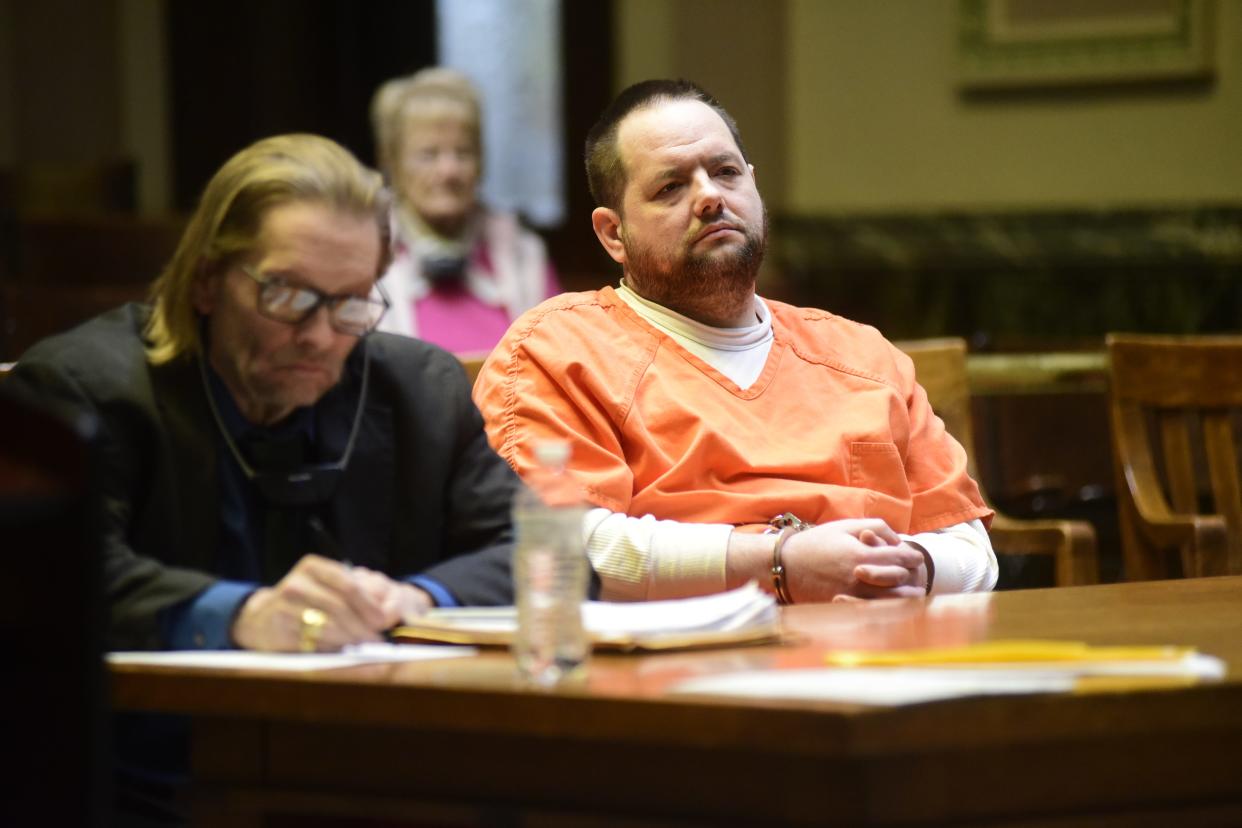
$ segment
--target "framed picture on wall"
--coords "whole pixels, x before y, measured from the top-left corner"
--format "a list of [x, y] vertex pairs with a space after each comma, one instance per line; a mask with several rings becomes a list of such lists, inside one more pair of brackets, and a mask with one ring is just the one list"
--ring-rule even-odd
[[968, 89], [999, 89], [1178, 80], [1211, 78], [1214, 70], [1215, 0], [959, 0], [958, 71], [961, 87]]

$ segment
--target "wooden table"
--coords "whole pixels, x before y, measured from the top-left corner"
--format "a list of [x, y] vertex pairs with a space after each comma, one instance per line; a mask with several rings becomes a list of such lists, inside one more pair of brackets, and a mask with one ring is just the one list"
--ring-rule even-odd
[[[1130, 825], [1242, 825], [1242, 576], [1029, 591], [854, 605], [796, 606], [785, 611], [790, 644], [635, 657], [596, 656], [584, 685], [548, 693], [519, 688], [507, 653], [494, 652], [467, 659], [375, 665], [309, 674], [207, 672], [160, 668], [112, 667], [114, 702], [119, 708], [187, 713], [194, 717], [197, 811], [203, 824], [307, 824], [306, 815], [406, 820], [419, 825], [560, 825], [891, 824]], [[819, 702], [673, 695], [668, 688], [685, 678], [742, 670], [818, 666], [828, 648], [889, 649], [1016, 637], [1071, 639], [1103, 644], [1191, 644], [1230, 663], [1222, 683], [1077, 694], [976, 698], [888, 709]]]

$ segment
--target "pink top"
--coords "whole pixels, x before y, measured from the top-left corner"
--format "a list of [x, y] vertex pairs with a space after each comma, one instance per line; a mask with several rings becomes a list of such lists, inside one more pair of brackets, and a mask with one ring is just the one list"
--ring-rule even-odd
[[434, 286], [427, 296], [413, 301], [413, 308], [421, 338], [433, 342], [454, 353], [471, 352], [487, 352], [497, 343], [508, 329], [510, 321], [505, 308], [483, 303], [461, 283]]
[[[432, 284], [424, 296], [409, 299], [409, 307], [418, 337], [458, 354], [486, 354], [503, 337], [512, 321], [507, 307], [483, 301], [471, 289], [467, 280], [441, 284]], [[486, 235], [475, 244], [470, 257], [470, 267], [476, 271], [495, 276], [496, 267]], [[535, 301], [557, 295], [561, 289], [553, 265], [541, 256], [542, 284], [530, 286], [537, 292]], [[403, 243], [397, 249], [398, 258], [411, 256], [410, 248]], [[538, 269], [529, 275], [537, 277]]]

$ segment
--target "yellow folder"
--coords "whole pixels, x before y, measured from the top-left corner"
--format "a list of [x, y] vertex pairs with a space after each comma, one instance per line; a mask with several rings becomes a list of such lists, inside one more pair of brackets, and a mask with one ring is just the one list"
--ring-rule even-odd
[[1046, 663], [1077, 662], [1176, 661], [1195, 652], [1194, 648], [1170, 646], [1095, 646], [1082, 642], [1032, 639], [1011, 639], [982, 642], [963, 646], [904, 650], [874, 651], [830, 651], [825, 656], [826, 663], [835, 666], [920, 666], [1042, 662]]

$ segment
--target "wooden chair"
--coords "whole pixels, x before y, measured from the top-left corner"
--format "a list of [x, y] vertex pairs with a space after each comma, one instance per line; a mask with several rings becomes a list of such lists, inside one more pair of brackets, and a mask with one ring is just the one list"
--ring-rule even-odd
[[456, 355], [463, 366], [472, 385], [477, 377], [489, 353], [464, 353]]
[[1119, 507], [1119, 518], [1126, 578], [1136, 580], [1242, 573], [1242, 487], [1239, 482], [1237, 427], [1242, 410], [1242, 336], [1168, 336], [1113, 334], [1106, 336], [1110, 375], [1110, 411]]
[[[1008, 516], [997, 510], [989, 532], [994, 549], [998, 555], [1051, 555], [1054, 560], [1056, 584], [1060, 586], [1097, 583], [1100, 577], [1095, 532], [1089, 522], [1049, 519], [1019, 519]], [[914, 360], [917, 379], [926, 391], [933, 408], [944, 422], [947, 430], [961, 443], [967, 452], [969, 472], [976, 481], [980, 480], [976, 465], [971, 414], [970, 393], [966, 368], [966, 342], [959, 338], [938, 338], [895, 343]], [[981, 483], [980, 491], [985, 501], [992, 505]]]

